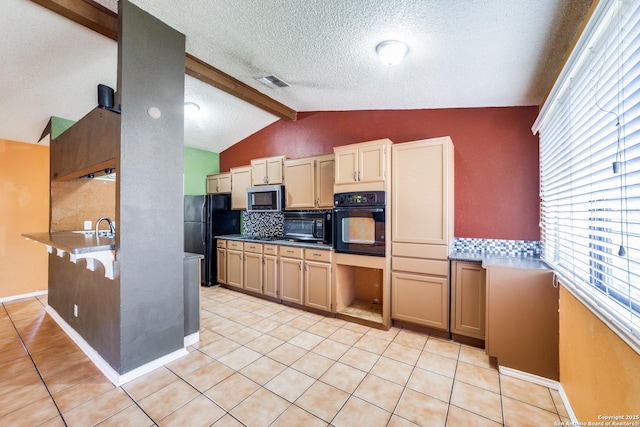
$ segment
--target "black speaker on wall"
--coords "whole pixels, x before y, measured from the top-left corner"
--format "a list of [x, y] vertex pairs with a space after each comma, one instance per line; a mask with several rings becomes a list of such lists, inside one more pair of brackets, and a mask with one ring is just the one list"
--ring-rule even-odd
[[114, 109], [114, 90], [110, 87], [102, 84], [98, 84], [97, 88], [98, 100], [98, 107], [108, 110], [113, 112], [120, 113], [120, 109]]
[[101, 108], [108, 109], [113, 108], [114, 96], [114, 90], [108, 86], [102, 84], [98, 84], [97, 88], [98, 94], [98, 106]]

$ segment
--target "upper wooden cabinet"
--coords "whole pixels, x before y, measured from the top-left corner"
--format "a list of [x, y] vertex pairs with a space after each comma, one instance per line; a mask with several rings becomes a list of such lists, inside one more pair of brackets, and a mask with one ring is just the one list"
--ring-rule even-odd
[[265, 158], [251, 160], [252, 174], [252, 186], [282, 184], [284, 179], [283, 174], [283, 168], [284, 156], [279, 156], [275, 157]]
[[335, 160], [335, 186], [346, 185], [357, 183], [382, 183], [386, 180], [387, 164], [386, 159], [388, 147], [391, 145], [391, 141], [387, 139], [379, 140], [344, 146], [334, 148]]
[[211, 175], [207, 176], [207, 194], [231, 193], [231, 173], [220, 173], [222, 174]]
[[231, 176], [231, 201], [232, 209], [242, 210], [247, 209], [247, 196], [246, 189], [252, 186], [252, 167], [250, 166], [231, 168], [230, 172]]
[[334, 165], [334, 156], [330, 154], [321, 156], [304, 158], [284, 161], [284, 170], [286, 197], [286, 209], [300, 209], [331, 208], [333, 205], [333, 187]]
[[119, 154], [121, 117], [117, 114], [97, 107], [56, 138], [51, 140], [50, 147], [50, 177], [51, 181], [57, 180], [61, 181], [73, 179], [92, 174], [96, 176], [104, 173], [105, 169], [117, 169], [116, 159]]
[[438, 138], [398, 144], [392, 146], [392, 192], [391, 196], [392, 218], [392, 242], [398, 242], [448, 245], [453, 237], [454, 223], [453, 215], [454, 159], [453, 143], [449, 137]]
[[285, 203], [286, 209], [307, 209], [315, 207], [315, 172], [316, 162], [315, 158], [301, 158], [303, 159], [287, 160], [284, 162], [285, 192], [286, 190]]
[[332, 208], [333, 205], [335, 162], [334, 154], [328, 154], [316, 157], [315, 186], [316, 207], [321, 208]]

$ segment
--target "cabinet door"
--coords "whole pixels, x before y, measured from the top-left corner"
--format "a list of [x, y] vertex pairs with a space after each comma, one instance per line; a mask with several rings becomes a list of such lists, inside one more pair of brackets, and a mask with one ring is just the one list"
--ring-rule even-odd
[[461, 262], [457, 261], [452, 264], [451, 311], [451, 332], [462, 335], [485, 340], [485, 311], [486, 291], [485, 272], [480, 263], [466, 262]]
[[227, 250], [227, 285], [243, 288], [243, 253], [240, 251], [231, 250]]
[[315, 208], [315, 171], [315, 159], [311, 158], [303, 158], [305, 159], [287, 160], [284, 164], [285, 184], [286, 196], [285, 200], [287, 209], [292, 209]]
[[244, 167], [234, 168], [231, 169], [231, 182], [232, 186], [231, 191], [231, 199], [232, 209], [237, 210], [243, 210], [247, 208], [247, 197], [246, 188], [251, 187], [252, 179], [252, 169], [249, 165]]
[[223, 173], [225, 174], [220, 174], [217, 176], [218, 180], [218, 193], [230, 193], [231, 191], [231, 174], [229, 173]]
[[447, 331], [449, 330], [449, 282], [447, 278], [424, 275], [392, 272], [391, 276], [392, 282], [392, 318]]
[[305, 261], [305, 288], [304, 297], [306, 306], [326, 311], [331, 311], [331, 264], [311, 261]]
[[218, 283], [225, 284], [227, 283], [226, 274], [227, 269], [226, 260], [227, 253], [226, 249], [222, 248], [217, 248], [217, 277], [216, 279]]
[[438, 139], [396, 144], [392, 145], [392, 189], [391, 196], [392, 218], [392, 242], [435, 244], [448, 244], [452, 234], [453, 224], [452, 214], [453, 210], [453, 167], [450, 163], [453, 157], [450, 138], [436, 138]]
[[373, 144], [375, 145], [360, 147], [358, 153], [358, 171], [357, 180], [360, 182], [375, 182], [384, 181], [386, 177], [385, 164], [386, 148], [386, 144]]
[[278, 281], [277, 260], [277, 256], [269, 255], [263, 255], [263, 294], [269, 296], [274, 297], [278, 297]]
[[210, 175], [212, 176], [207, 176], [206, 184], [206, 188], [207, 194], [213, 194], [217, 193], [218, 185], [218, 179], [217, 175]]
[[281, 257], [279, 260], [280, 274], [279, 287], [280, 285], [280, 297], [284, 300], [300, 304], [303, 304], [303, 275], [302, 266], [303, 262], [301, 259], [285, 258]]
[[262, 293], [262, 254], [256, 253], [244, 252], [244, 288], [255, 292]]
[[266, 159], [267, 184], [272, 185], [278, 184], [282, 184], [284, 179], [283, 174], [283, 157], [275, 157], [273, 158]]
[[356, 182], [357, 176], [356, 174], [358, 169], [358, 148], [334, 148], [335, 158], [335, 184], [350, 184]]
[[315, 173], [316, 171], [315, 183], [316, 189], [315, 193], [316, 201], [316, 207], [321, 208], [333, 208], [334, 181], [335, 171], [335, 162], [333, 154], [322, 156], [317, 156]]
[[252, 177], [251, 184], [254, 186], [267, 184], [267, 164], [266, 159], [256, 159], [252, 160], [251, 159]]

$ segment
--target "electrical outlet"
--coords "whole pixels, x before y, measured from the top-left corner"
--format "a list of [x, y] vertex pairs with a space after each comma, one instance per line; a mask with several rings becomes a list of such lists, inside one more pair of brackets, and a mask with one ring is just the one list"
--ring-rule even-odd
[[74, 304], [74, 317], [78, 317], [78, 308], [77, 304]]
[[92, 228], [92, 221], [84, 221], [84, 230], [91, 230]]

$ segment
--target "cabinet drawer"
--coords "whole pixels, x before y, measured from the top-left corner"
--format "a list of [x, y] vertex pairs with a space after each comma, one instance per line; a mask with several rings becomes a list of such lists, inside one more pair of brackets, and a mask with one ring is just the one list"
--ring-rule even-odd
[[217, 248], [226, 248], [227, 246], [227, 242], [226, 240], [222, 240], [218, 239], [217, 242]]
[[243, 242], [237, 241], [233, 241], [231, 240], [227, 242], [227, 248], [230, 249], [234, 250], [238, 250], [242, 251], [243, 249]]
[[302, 259], [302, 248], [298, 247], [285, 246], [281, 246], [280, 249], [280, 256], [282, 257], [295, 258]]
[[258, 243], [251, 243], [245, 242], [244, 245], [244, 250], [245, 252], [254, 253], [262, 253], [262, 244]]
[[305, 259], [308, 261], [331, 262], [331, 250], [322, 250], [306, 248], [305, 251]]
[[397, 256], [423, 258], [444, 260], [448, 260], [449, 250], [447, 245], [414, 244], [412, 243], [392, 243], [392, 255]]
[[449, 276], [449, 261], [444, 261], [412, 258], [408, 258], [393, 256], [392, 259], [392, 270], [434, 275], [443, 276]]
[[277, 255], [278, 253], [278, 246], [276, 245], [267, 244], [263, 245], [263, 253], [266, 255]]

